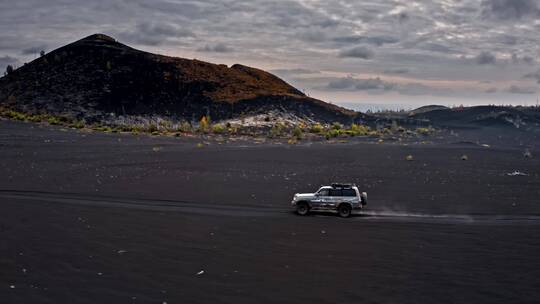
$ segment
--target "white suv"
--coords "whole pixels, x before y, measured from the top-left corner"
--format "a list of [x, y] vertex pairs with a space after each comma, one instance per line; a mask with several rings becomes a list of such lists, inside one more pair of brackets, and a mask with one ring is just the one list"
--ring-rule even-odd
[[334, 183], [330, 186], [324, 186], [314, 193], [299, 193], [295, 194], [291, 203], [299, 215], [306, 215], [311, 211], [337, 211], [339, 216], [344, 217], [349, 217], [353, 210], [358, 210], [363, 208], [367, 203], [367, 192], [359, 192], [358, 188], [355, 184], [341, 183]]

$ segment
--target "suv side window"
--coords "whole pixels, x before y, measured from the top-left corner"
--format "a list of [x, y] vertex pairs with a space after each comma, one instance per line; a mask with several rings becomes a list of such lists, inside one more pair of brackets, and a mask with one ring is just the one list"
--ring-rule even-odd
[[343, 196], [351, 197], [355, 197], [356, 195], [356, 191], [353, 189], [343, 189]]
[[327, 190], [329, 189], [323, 189], [321, 190], [317, 193], [321, 196], [328, 196], [329, 191]]
[[329, 196], [342, 196], [342, 190], [340, 189], [330, 189], [329, 194]]

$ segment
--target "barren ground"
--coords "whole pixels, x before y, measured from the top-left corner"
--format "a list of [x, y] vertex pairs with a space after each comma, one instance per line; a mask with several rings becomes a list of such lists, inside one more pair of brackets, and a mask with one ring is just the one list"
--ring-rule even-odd
[[[433, 144], [377, 144], [358, 141], [334, 144], [306, 143], [298, 145], [256, 144], [246, 141], [196, 146], [199, 140], [82, 132], [0, 120], [0, 282], [0, 303], [391, 303], [534, 303], [540, 296], [540, 154], [536, 139], [511, 135], [478, 137], [473, 131], [467, 138], [449, 138]], [[290, 211], [289, 202], [295, 192], [313, 191], [320, 185], [332, 181], [353, 181], [370, 194], [366, 213], [345, 220], [324, 213], [301, 218]], [[533, 158], [523, 158], [524, 145], [532, 149]], [[405, 155], [413, 155], [415, 161], [405, 161]], [[489, 148], [468, 141], [489, 144]], [[507, 175], [517, 171], [526, 175]]]

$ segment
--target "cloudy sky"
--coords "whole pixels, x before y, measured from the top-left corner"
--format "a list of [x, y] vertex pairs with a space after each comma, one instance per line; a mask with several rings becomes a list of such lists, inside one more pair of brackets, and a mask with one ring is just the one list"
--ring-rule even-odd
[[147, 51], [226, 64], [242, 63], [271, 71], [311, 96], [342, 105], [367, 104], [388, 104], [409, 107], [425, 104], [535, 104], [540, 88], [540, 0], [447, 0], [435, 1], [385, 0], [369, 1], [319, 0], [219, 0], [192, 1], [184, 0], [71, 0], [19, 0], [0, 2], [0, 69], [4, 70], [7, 64], [20, 65], [37, 57], [40, 50], [49, 51], [93, 33], [106, 33], [124, 43]]

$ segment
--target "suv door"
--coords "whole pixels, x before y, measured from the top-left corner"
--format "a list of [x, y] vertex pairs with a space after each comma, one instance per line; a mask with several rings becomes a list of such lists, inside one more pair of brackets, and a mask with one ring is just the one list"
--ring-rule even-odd
[[312, 202], [312, 207], [319, 208], [319, 207], [323, 207], [324, 205], [327, 201], [329, 197], [328, 196], [328, 189], [322, 189], [317, 192], [317, 196], [315, 200], [313, 201]]
[[327, 207], [333, 207], [337, 206], [337, 204], [341, 202], [342, 198], [342, 190], [340, 189], [329, 189], [329, 197], [325, 205]]

